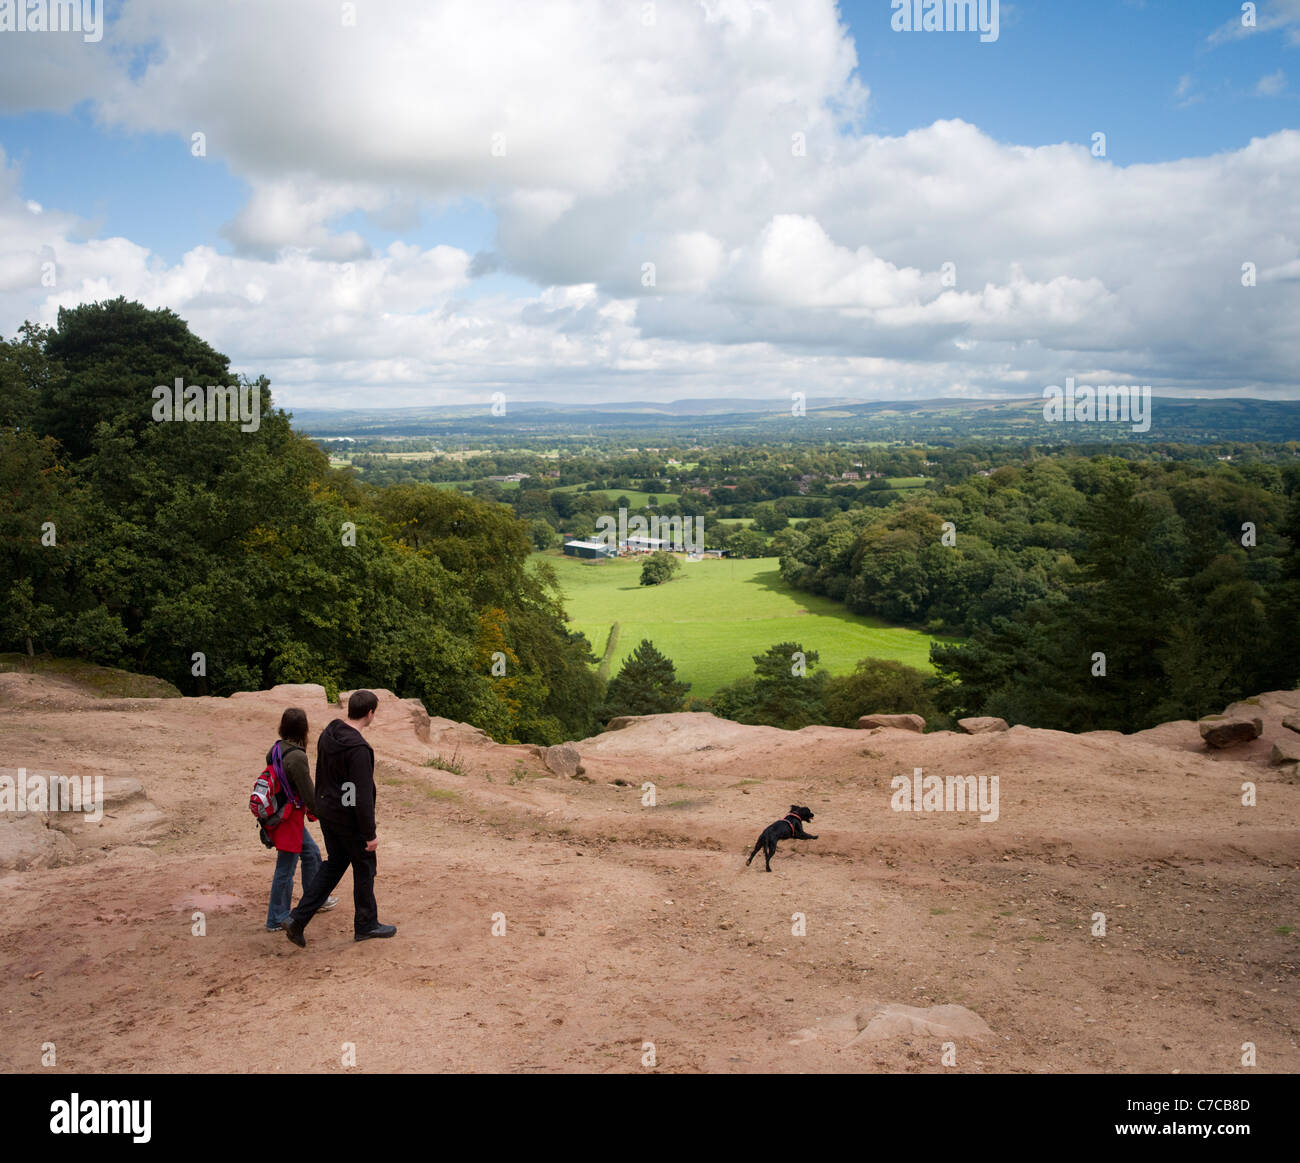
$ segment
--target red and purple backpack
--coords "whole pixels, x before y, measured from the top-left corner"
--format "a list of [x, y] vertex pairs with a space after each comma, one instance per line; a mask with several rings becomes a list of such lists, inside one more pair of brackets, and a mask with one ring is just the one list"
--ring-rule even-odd
[[289, 806], [297, 802], [283, 770], [280, 740], [276, 740], [271, 751], [270, 761], [256, 780], [249, 802], [250, 810], [261, 827], [270, 830], [281, 822]]

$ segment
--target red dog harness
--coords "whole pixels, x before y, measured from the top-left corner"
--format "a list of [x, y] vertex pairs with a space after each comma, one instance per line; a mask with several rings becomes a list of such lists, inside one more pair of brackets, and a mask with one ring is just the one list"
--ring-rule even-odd
[[790, 825], [793, 834], [797, 834], [799, 825], [803, 822], [801, 818], [794, 813], [788, 813], [783, 818], [784, 821], [795, 821]]

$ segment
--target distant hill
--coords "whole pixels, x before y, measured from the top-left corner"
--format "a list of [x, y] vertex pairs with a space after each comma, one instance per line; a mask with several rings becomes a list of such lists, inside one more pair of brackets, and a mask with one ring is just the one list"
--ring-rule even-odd
[[809, 400], [805, 415], [792, 415], [789, 400], [703, 399], [666, 403], [628, 402], [590, 405], [543, 402], [508, 403], [506, 416], [493, 416], [487, 404], [345, 411], [305, 410], [294, 413], [295, 427], [315, 437], [414, 437], [534, 440], [570, 438], [583, 435], [611, 438], [624, 432], [641, 440], [789, 441], [803, 444], [846, 439], [946, 441], [984, 439], [1080, 444], [1132, 441], [1156, 442], [1300, 441], [1300, 400], [1152, 398], [1149, 430], [1136, 433], [1130, 423], [1050, 422], [1044, 419], [1042, 397], [1010, 400], [939, 399], [907, 401]]

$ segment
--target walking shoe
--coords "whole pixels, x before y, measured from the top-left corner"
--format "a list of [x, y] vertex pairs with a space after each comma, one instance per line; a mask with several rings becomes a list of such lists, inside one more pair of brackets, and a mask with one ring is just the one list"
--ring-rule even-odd
[[331, 896], [323, 903], [317, 911], [321, 912], [328, 911], [336, 907], [339, 903], [339, 899]]
[[290, 941], [299, 947], [306, 948], [306, 943], [302, 926], [291, 917], [282, 923], [281, 927]]
[[395, 925], [382, 924], [378, 924], [367, 932], [356, 932], [354, 940], [359, 941], [374, 938], [388, 938], [394, 936], [397, 931]]

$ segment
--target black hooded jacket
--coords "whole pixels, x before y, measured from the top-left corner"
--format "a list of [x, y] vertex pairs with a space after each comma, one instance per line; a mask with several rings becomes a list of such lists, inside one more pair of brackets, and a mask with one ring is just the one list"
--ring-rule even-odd
[[[317, 744], [315, 800], [317, 818], [339, 831], [358, 832], [366, 842], [376, 838], [375, 813], [374, 752], [361, 734], [344, 720], [335, 719], [322, 731]], [[346, 789], [349, 783], [353, 787], [350, 795]]]

